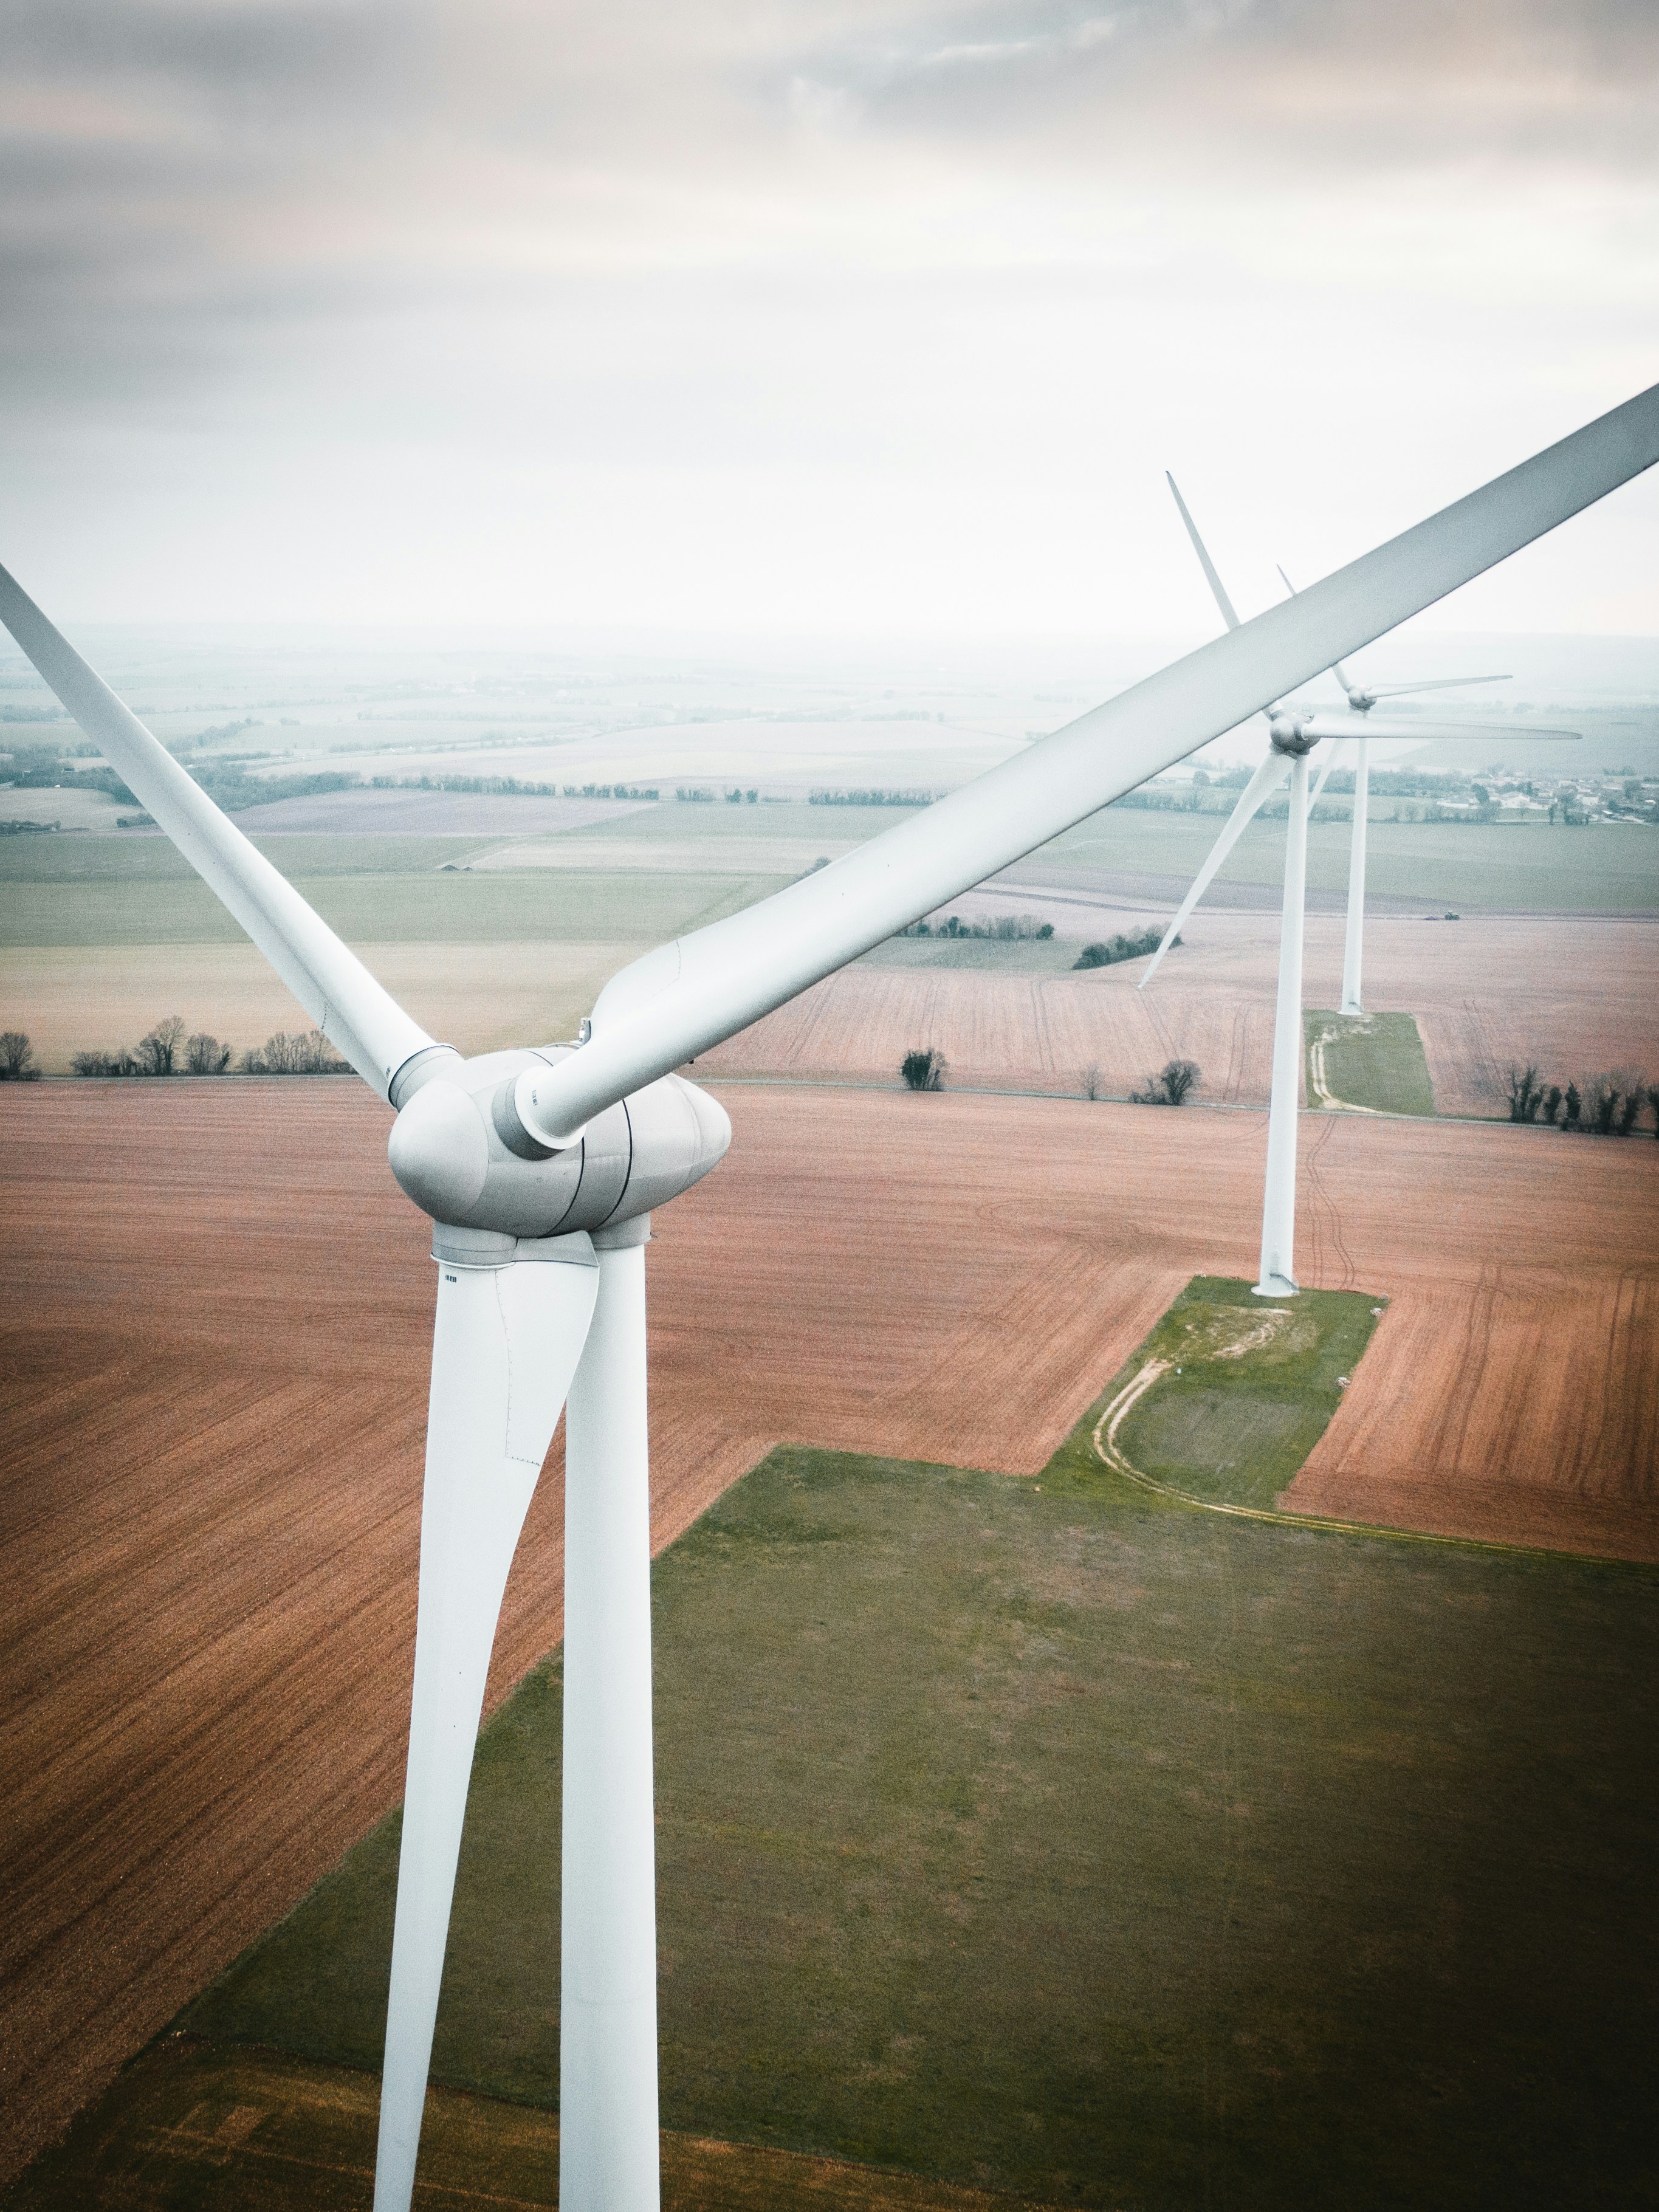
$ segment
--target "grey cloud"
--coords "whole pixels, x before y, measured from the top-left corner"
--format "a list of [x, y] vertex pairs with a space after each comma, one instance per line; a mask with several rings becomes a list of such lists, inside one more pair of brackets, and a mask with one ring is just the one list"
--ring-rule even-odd
[[201, 4], [146, 4], [143, 0], [16, 0], [4, 10], [4, 33], [10, 73], [38, 72], [72, 82], [166, 83], [204, 99], [268, 112], [296, 94], [357, 101], [410, 51], [427, 9], [395, 4], [395, 0], [248, 0], [248, 5], [201, 0]]
[[1108, 155], [1113, 143], [1204, 158], [1206, 149], [1243, 143], [1265, 160], [1337, 159], [1361, 167], [1511, 153], [1659, 167], [1659, 12], [1646, 0], [1402, 0], [1384, 9], [1364, 0], [988, 0], [988, 4], [907, 9], [830, 27], [801, 49], [779, 80], [795, 113], [845, 127], [993, 143], [1001, 137], [1067, 163]]
[[[805, 0], [758, 12], [745, 0], [570, 0], [560, 6], [469, 0], [15, 0], [0, 9], [9, 65], [0, 114], [0, 373], [14, 404], [70, 415], [100, 394], [126, 410], [224, 388], [240, 362], [325, 380], [313, 340], [421, 318], [555, 319], [595, 273], [682, 266], [775, 265], [807, 295], [818, 242], [843, 216], [849, 187], [868, 204], [846, 235], [880, 242], [885, 194], [918, 173], [880, 162], [918, 149], [987, 195], [1057, 176], [1091, 211], [1125, 191], [1199, 194], [1220, 167], [1249, 156], [1249, 184], [1278, 173], [1316, 198], [1327, 171], [1553, 155], [1651, 174], [1658, 146], [1659, 10], [1638, 0]], [[841, 133], [852, 151], [817, 169], [795, 157]]]

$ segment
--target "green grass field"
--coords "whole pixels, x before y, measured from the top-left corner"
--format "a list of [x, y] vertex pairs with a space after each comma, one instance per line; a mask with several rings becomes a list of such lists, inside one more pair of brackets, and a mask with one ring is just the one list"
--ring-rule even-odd
[[1308, 1102], [1313, 1107], [1340, 1103], [1383, 1112], [1431, 1116], [1435, 1110], [1432, 1086], [1420, 1036], [1413, 1016], [1401, 1012], [1383, 1012], [1349, 1018], [1338, 1013], [1305, 1010], [1304, 1016]]
[[1268, 1509], [1300, 1470], [1340, 1403], [1342, 1392], [1367, 1346], [1383, 1303], [1369, 1293], [1309, 1291], [1287, 1299], [1258, 1299], [1243, 1280], [1196, 1277], [1146, 1339], [1106, 1393], [1108, 1407], [1153, 1363], [1164, 1371], [1129, 1406], [1114, 1431], [1115, 1445], [1132, 1467], [1148, 1478], [1194, 1498]]
[[[1368, 887], [1371, 893], [1423, 900], [1426, 908], [1607, 914], [1659, 912], [1659, 835], [1637, 823], [1572, 830], [1524, 823], [1495, 825], [1405, 823], [1374, 817], [1368, 832]], [[1218, 824], [1213, 816], [1113, 807], [1091, 817], [1043, 849], [1038, 859], [1049, 866], [1175, 876], [1188, 881], [1197, 872], [1215, 838]], [[1217, 877], [1219, 887], [1230, 882], [1275, 884], [1281, 881], [1285, 825], [1258, 817], [1246, 830]], [[1346, 890], [1350, 832], [1347, 823], [1315, 818], [1309, 828], [1307, 880], [1310, 887], [1335, 893]]]
[[[574, 832], [590, 856], [608, 844], [707, 842], [711, 874], [593, 866], [491, 871], [469, 892], [441, 871], [509, 839], [285, 836], [258, 841], [282, 872], [351, 916], [389, 900], [389, 920], [414, 941], [441, 941], [452, 927], [510, 935], [599, 937], [614, 933], [582, 918], [582, 905], [627, 914], [653, 898], [685, 913], [719, 880], [720, 897], [746, 903], [783, 880], [757, 871], [752, 877], [716, 873], [746, 842], [787, 836], [833, 848], [875, 836], [907, 817], [902, 808], [719, 804], [650, 806]], [[1659, 836], [1639, 824], [1571, 830], [1532, 825], [1430, 825], [1376, 821], [1370, 825], [1369, 884], [1373, 892], [1422, 900], [1426, 908], [1617, 914], [1659, 911]], [[67, 836], [0, 840], [0, 941], [12, 944], [164, 940], [182, 929], [191, 941], [209, 941], [211, 903], [179, 855], [160, 837]], [[1215, 836], [1214, 817], [1112, 807], [1095, 816], [1033, 855], [1031, 872], [1141, 874], [1190, 879]], [[1246, 830], [1218, 881], [1276, 884], [1282, 863], [1282, 825], [1259, 821]], [[1330, 891], [1346, 888], [1348, 826], [1315, 820], [1309, 831], [1309, 884]], [[556, 853], [562, 840], [556, 836], [523, 841]]]
[[[0, 840], [0, 884], [113, 884], [197, 883], [196, 872], [168, 840], [158, 836], [21, 837]], [[382, 874], [424, 876], [501, 841], [408, 836], [276, 836], [252, 841], [290, 879]]]
[[[1659, 1581], [1648, 1571], [1224, 1517], [1138, 1488], [1099, 1462], [1091, 1439], [1108, 1392], [1036, 1480], [794, 1448], [775, 1450], [654, 1566], [663, 2121], [676, 2135], [827, 2155], [1053, 2203], [1182, 2212], [1188, 2208], [1607, 2206], [1652, 2201], [1659, 2173], [1646, 2113], [1659, 2021], [1659, 1949], [1648, 1875], [1659, 1793], [1649, 1715], [1659, 1644]], [[484, 1731], [474, 1778], [434, 2063], [438, 2082], [532, 2109], [556, 2106], [560, 1677], [556, 1655], [534, 1670]], [[374, 2069], [380, 2054], [398, 1826], [394, 1814], [183, 2016], [210, 2060]], [[16, 2205], [285, 2205], [251, 2146], [227, 2145], [211, 2195], [157, 2194], [166, 2160], [138, 2171], [159, 2099], [132, 2073], [19, 2188]], [[1316, 1336], [1240, 1364], [1242, 1401], [1330, 1402], [1335, 1363], [1358, 1358], [1372, 1316], [1353, 1297], [1304, 1305]], [[1199, 1330], [1216, 1367], [1240, 1287], [1200, 1279], [1147, 1342], [1167, 1354]], [[1297, 1445], [1281, 1434], [1261, 1445], [1250, 1492], [1279, 1480]], [[712, 2193], [696, 2202], [793, 2205], [807, 2192], [780, 2182], [771, 2196]], [[191, 2123], [207, 2138], [242, 2094], [228, 2090]], [[453, 2164], [444, 2118], [433, 2157]]]
[[[656, 944], [736, 911], [780, 888], [784, 878], [546, 870], [498, 873], [399, 872], [388, 867], [374, 872], [295, 874], [295, 887], [331, 927], [350, 943], [490, 943], [523, 940]], [[0, 947], [240, 942], [243, 935], [204, 884], [189, 876], [141, 871], [129, 877], [100, 875], [73, 881], [0, 880]]]
[[860, 964], [887, 968], [970, 969], [978, 972], [1008, 975], [1060, 975], [1074, 969], [1080, 947], [1077, 939], [1021, 939], [915, 938], [900, 937], [889, 939], [864, 956]]

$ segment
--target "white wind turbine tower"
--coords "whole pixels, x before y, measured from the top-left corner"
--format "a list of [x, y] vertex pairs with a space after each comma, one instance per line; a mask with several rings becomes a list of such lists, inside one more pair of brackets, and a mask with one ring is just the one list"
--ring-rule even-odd
[[[1340, 1012], [1346, 1017], [1363, 1016], [1362, 972], [1369, 790], [1369, 743], [1371, 736], [1389, 734], [1386, 724], [1373, 727], [1366, 719], [1349, 740], [1355, 747], [1355, 782], [1351, 836]], [[1361, 686], [1353, 681], [1339, 661], [1329, 671], [1344, 690], [1351, 714], [1368, 719], [1379, 700], [1510, 680], [1505, 674], [1427, 680], [1402, 684]], [[1476, 733], [1468, 724], [1462, 723], [1439, 727], [1415, 723], [1401, 732], [1421, 741], [1436, 737], [1467, 738]], [[1334, 749], [1308, 805], [1310, 814], [1336, 758]], [[1170, 482], [1195, 545], [1199, 543], [1196, 531], [1170, 477]], [[1521, 733], [1528, 736], [1571, 736], [1577, 733], [1539, 729]], [[1295, 588], [1281, 564], [1278, 572], [1292, 597]], [[1205, 555], [1206, 574], [1215, 574]]]
[[645, 956], [606, 984], [580, 1048], [550, 1046], [465, 1058], [428, 1036], [94, 674], [3, 569], [0, 617], [54, 691], [372, 1089], [395, 1109], [389, 1161], [404, 1191], [433, 1219], [438, 1285], [423, 1499], [416, 1646], [374, 2199], [376, 2212], [408, 2212], [460, 1829], [487, 1667], [506, 1575], [527, 1502], [568, 1395], [560, 2203], [566, 2212], [648, 2212], [659, 2203], [644, 1256], [650, 1214], [714, 1166], [730, 1139], [725, 1112], [675, 1070], [950, 898], [961, 894], [1659, 461], [1657, 386], [1368, 556], [1153, 677], [842, 859], [748, 910]]
[[[1503, 677], [1483, 677], [1361, 689], [1334, 658], [1330, 669], [1347, 695], [1347, 716], [1268, 704], [1261, 711], [1270, 732], [1270, 750], [1247, 785], [1137, 986], [1145, 990], [1189, 915], [1250, 820], [1289, 776], [1290, 783], [1261, 1249], [1255, 1295], [1283, 1297], [1298, 1292], [1294, 1266], [1295, 1193], [1303, 1042], [1302, 1017], [1307, 822], [1324, 788], [1343, 741], [1357, 742], [1358, 764], [1352, 826], [1342, 1010], [1346, 1016], [1364, 1013], [1360, 995], [1368, 793], [1368, 738], [1376, 736], [1428, 739], [1491, 735], [1470, 724], [1374, 723], [1368, 719], [1380, 697], [1502, 680]], [[1177, 508], [1229, 632], [1241, 628], [1235, 610], [1172, 475], [1165, 473]], [[1322, 738], [1335, 741], [1310, 794], [1307, 758]], [[1524, 734], [1530, 738], [1572, 738], [1577, 732], [1532, 725]], [[1279, 572], [1293, 600], [1297, 595], [1281, 567]]]

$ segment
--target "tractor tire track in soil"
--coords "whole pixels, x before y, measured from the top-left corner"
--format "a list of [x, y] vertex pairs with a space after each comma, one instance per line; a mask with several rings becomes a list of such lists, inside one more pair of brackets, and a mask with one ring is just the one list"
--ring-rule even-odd
[[[1343, 1236], [1341, 1210], [1321, 1175], [1321, 1157], [1331, 1140], [1335, 1124], [1328, 1120], [1313, 1123], [1311, 1135], [1304, 1141], [1303, 1154], [1305, 1170], [1305, 1216], [1310, 1230], [1313, 1266], [1307, 1279], [1325, 1289], [1353, 1290], [1358, 1283], [1352, 1260]], [[1308, 1133], [1312, 1117], [1303, 1116], [1300, 1127]]]

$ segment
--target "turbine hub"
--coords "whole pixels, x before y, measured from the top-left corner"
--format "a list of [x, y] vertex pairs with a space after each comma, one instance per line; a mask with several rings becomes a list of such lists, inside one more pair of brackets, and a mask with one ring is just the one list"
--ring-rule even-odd
[[563, 1148], [552, 1150], [526, 1132], [513, 1103], [520, 1079], [564, 1057], [570, 1048], [555, 1046], [441, 1062], [401, 1108], [388, 1143], [389, 1163], [401, 1188], [417, 1206], [442, 1225], [535, 1238], [599, 1229], [643, 1215], [691, 1186], [715, 1165], [729, 1146], [732, 1128], [723, 1109], [708, 1093], [678, 1075], [662, 1078], [598, 1115]]
[[1317, 742], [1316, 737], [1307, 733], [1304, 718], [1286, 714], [1274, 714], [1271, 722], [1271, 743], [1274, 750], [1291, 757], [1305, 756], [1311, 751]]

